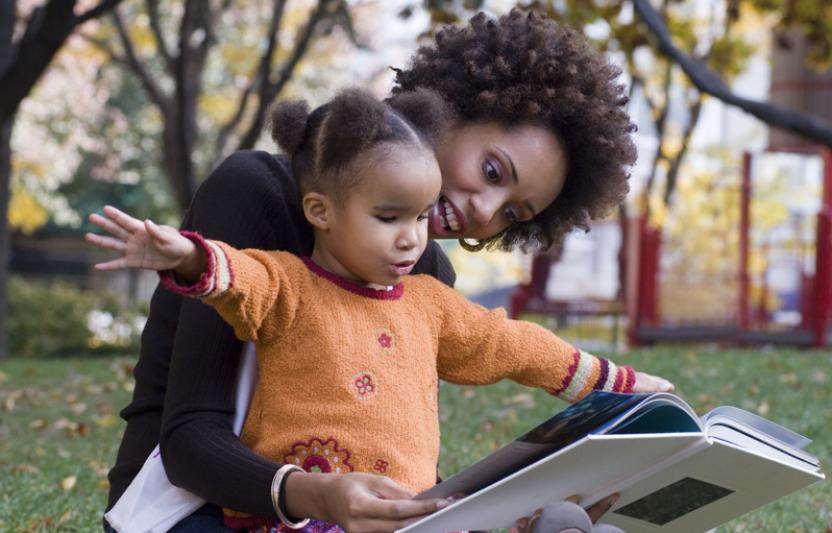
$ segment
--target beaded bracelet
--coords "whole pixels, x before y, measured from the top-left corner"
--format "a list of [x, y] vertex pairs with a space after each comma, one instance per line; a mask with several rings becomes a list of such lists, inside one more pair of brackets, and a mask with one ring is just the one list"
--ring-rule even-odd
[[281, 491], [283, 487], [284, 481], [288, 473], [295, 471], [299, 471], [303, 472], [303, 469], [295, 465], [284, 465], [276, 472], [271, 484], [271, 493], [272, 503], [278, 518], [282, 524], [292, 529], [300, 529], [306, 526], [311, 520], [307, 518], [294, 523], [288, 519], [281, 508]]

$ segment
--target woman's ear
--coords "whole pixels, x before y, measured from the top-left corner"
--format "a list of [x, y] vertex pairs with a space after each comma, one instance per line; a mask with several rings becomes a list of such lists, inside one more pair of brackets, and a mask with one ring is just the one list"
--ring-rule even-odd
[[302, 205], [305, 217], [316, 228], [322, 230], [328, 230], [330, 226], [333, 206], [329, 197], [319, 192], [308, 192], [303, 196]]

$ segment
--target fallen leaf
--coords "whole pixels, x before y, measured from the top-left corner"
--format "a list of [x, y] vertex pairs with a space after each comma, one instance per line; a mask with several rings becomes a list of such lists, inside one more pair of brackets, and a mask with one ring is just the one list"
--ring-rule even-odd
[[70, 406], [70, 410], [76, 415], [81, 415], [87, 408], [87, 404], [83, 402], [78, 402], [80, 403], [71, 404]]
[[27, 463], [22, 463], [24, 464], [17, 465], [12, 468], [12, 471], [16, 473], [31, 474], [38, 473], [39, 469], [35, 466]]
[[40, 429], [45, 428], [47, 424], [45, 420], [41, 419], [36, 419], [31, 422], [30, 421], [29, 428], [32, 429]]
[[535, 404], [534, 398], [531, 394], [525, 393], [521, 393], [503, 399], [502, 402], [505, 405], [515, 405], [522, 404], [529, 407], [533, 407]]
[[798, 376], [794, 373], [788, 373], [780, 376], [779, 381], [784, 384], [791, 385], [795, 385], [799, 384], [799, 380]]
[[107, 428], [116, 426], [119, 422], [119, 418], [113, 414], [107, 414], [96, 419], [95, 422], [98, 426]]
[[63, 524], [71, 520], [72, 516], [72, 512], [70, 511], [66, 511], [60, 518], [58, 522], [59, 524]]
[[463, 398], [468, 399], [473, 398], [476, 394], [476, 390], [472, 387], [468, 387], [470, 388], [465, 388], [463, 392]]
[[77, 481], [77, 476], [69, 476], [61, 480], [60, 484], [64, 491], [68, 491], [73, 489]]
[[765, 417], [769, 413], [770, 407], [769, 403], [767, 401], [763, 401], [757, 408], [757, 412], [760, 416], [764, 416]]
[[0, 382], [4, 382], [8, 380], [8, 375], [1, 371], [0, 372]]

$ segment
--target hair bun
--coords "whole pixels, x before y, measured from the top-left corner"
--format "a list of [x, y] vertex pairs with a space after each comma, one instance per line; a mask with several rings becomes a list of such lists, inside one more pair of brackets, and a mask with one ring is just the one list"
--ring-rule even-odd
[[339, 147], [340, 149], [323, 153], [323, 168], [330, 168], [347, 164], [352, 157], [368, 147], [374, 145], [378, 140], [391, 134], [391, 127], [388, 119], [389, 109], [366, 90], [355, 88], [342, 90], [329, 104], [328, 115], [324, 121], [322, 134], [326, 145]]
[[453, 119], [453, 112], [445, 100], [435, 91], [420, 87], [412, 91], [399, 92], [387, 100], [388, 105], [396, 111], [412, 125], [423, 139], [433, 146], [438, 142], [442, 134]]
[[304, 140], [309, 120], [309, 106], [305, 100], [291, 100], [276, 103], [272, 108], [270, 114], [270, 127], [272, 137], [280, 147], [288, 154], [293, 154], [299, 150]]

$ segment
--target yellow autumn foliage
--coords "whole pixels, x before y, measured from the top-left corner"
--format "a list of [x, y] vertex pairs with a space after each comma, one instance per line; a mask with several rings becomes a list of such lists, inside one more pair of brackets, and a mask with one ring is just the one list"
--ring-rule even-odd
[[47, 222], [49, 216], [47, 210], [28, 192], [24, 188], [12, 186], [11, 197], [8, 208], [8, 225], [12, 228], [18, 229], [25, 234], [30, 234]]

